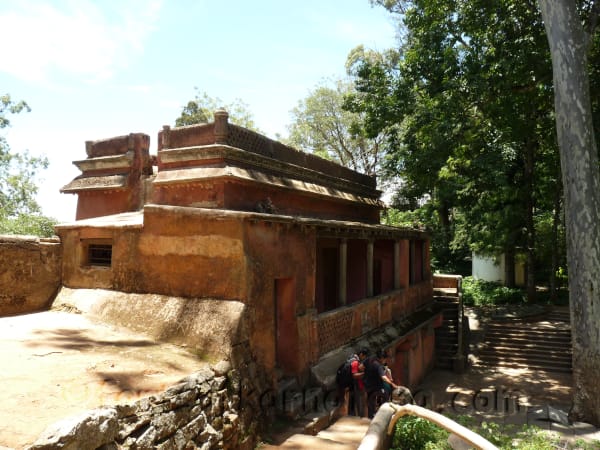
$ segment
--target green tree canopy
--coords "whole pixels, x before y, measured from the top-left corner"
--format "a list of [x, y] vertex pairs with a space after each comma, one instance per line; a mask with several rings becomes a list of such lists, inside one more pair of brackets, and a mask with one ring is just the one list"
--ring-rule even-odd
[[[42, 215], [40, 206], [35, 199], [38, 189], [35, 178], [39, 170], [47, 168], [48, 162], [46, 158], [32, 157], [27, 152], [19, 153], [12, 152], [5, 137], [0, 134], [0, 233], [9, 234], [28, 234], [44, 236], [52, 236], [55, 221]], [[14, 102], [9, 95], [0, 96], [0, 130], [10, 126], [9, 114], [14, 114], [30, 110], [28, 105], [24, 101]]]
[[299, 101], [298, 105], [291, 111], [292, 123], [289, 127], [289, 135], [288, 144], [303, 150], [334, 161], [349, 168], [370, 175], [378, 175], [380, 171], [381, 159], [385, 150], [383, 134], [376, 135], [372, 137], [368, 137], [362, 126], [363, 121], [359, 113], [351, 112], [343, 109], [345, 98], [353, 89], [353, 83], [338, 80], [332, 83], [323, 82], [314, 88], [305, 99]]
[[513, 252], [517, 248], [527, 249], [531, 288], [534, 280], [536, 212], [542, 203], [541, 197], [560, 190], [558, 170], [555, 164], [557, 152], [555, 137], [548, 133], [553, 121], [551, 64], [540, 13], [534, 1], [498, 0], [457, 1], [453, 0], [375, 1], [393, 12], [401, 12], [402, 39], [396, 54], [389, 53], [385, 58], [356, 58], [352, 68], [357, 80], [356, 93], [346, 104], [351, 110], [365, 113], [365, 128], [372, 133], [385, 130], [392, 150], [387, 156], [385, 166], [389, 173], [400, 176], [403, 182], [397, 195], [398, 205], [413, 207], [426, 198], [437, 213], [437, 226], [442, 227], [443, 245], [447, 258], [453, 258], [452, 250], [467, 246], [482, 253]]
[[254, 121], [252, 114], [248, 109], [248, 105], [239, 99], [235, 99], [232, 103], [226, 104], [218, 97], [211, 97], [205, 92], [201, 92], [195, 87], [196, 93], [195, 98], [189, 101], [185, 107], [183, 107], [181, 114], [175, 121], [175, 126], [182, 126], [212, 122], [214, 119], [214, 111], [221, 109], [227, 110], [229, 114], [229, 119], [232, 123], [257, 132], [261, 132], [257, 127]]

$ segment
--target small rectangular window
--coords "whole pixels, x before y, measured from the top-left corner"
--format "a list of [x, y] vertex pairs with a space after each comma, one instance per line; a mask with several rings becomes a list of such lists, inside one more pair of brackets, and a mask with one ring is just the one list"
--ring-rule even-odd
[[103, 266], [110, 267], [112, 260], [112, 245], [94, 244], [90, 244], [88, 247], [88, 265]]

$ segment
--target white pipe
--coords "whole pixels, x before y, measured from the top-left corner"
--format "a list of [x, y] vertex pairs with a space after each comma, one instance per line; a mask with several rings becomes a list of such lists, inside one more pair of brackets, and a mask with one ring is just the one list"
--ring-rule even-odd
[[406, 415], [411, 415], [423, 418], [441, 427], [458, 436], [463, 440], [477, 449], [482, 450], [497, 450], [499, 449], [484, 438], [454, 421], [442, 415], [428, 409], [412, 404], [401, 405], [389, 404], [395, 411], [389, 423], [387, 433], [389, 435], [393, 433], [395, 425], [398, 419]]

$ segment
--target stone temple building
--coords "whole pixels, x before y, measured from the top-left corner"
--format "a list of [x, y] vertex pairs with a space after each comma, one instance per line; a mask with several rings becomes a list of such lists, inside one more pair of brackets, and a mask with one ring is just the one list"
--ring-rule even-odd
[[291, 376], [305, 385], [317, 381], [330, 384], [337, 365], [351, 345], [386, 348], [391, 354], [392, 367], [399, 382], [414, 387], [434, 362], [435, 329], [442, 321], [434, 306], [428, 235], [423, 231], [380, 225], [381, 205], [375, 179], [295, 149], [228, 122], [226, 111], [216, 111], [214, 123], [174, 128], [166, 126], [159, 132], [157, 156], [149, 155], [150, 137], [140, 133], [86, 143], [87, 158], [74, 162], [82, 174], [63, 187], [62, 192], [78, 195], [76, 221], [56, 227], [62, 244], [62, 283], [65, 288], [154, 295], [136, 303], [99, 301], [94, 311], [112, 321], [175, 342], [185, 343], [204, 356], [232, 357], [238, 342], [248, 340], [253, 358], [271, 375], [274, 387]]

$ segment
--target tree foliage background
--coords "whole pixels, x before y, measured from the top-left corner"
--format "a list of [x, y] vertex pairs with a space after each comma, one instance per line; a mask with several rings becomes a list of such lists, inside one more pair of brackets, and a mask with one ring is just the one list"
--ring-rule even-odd
[[[400, 38], [398, 48], [375, 57], [371, 54], [354, 55], [350, 70], [355, 80], [355, 92], [347, 97], [345, 107], [362, 115], [367, 136], [385, 135], [387, 151], [382, 162], [384, 176], [402, 179], [386, 220], [398, 222], [419, 222], [432, 230], [434, 263], [437, 269], [463, 273], [467, 271], [471, 250], [486, 255], [506, 254], [510, 263], [519, 253], [525, 257], [530, 298], [535, 297], [535, 285], [542, 282], [556, 288], [555, 272], [566, 265], [561, 175], [554, 120], [551, 59], [541, 14], [535, 1], [495, 0], [376, 0], [371, 2], [386, 8], [398, 18]], [[590, 74], [592, 89], [600, 87], [597, 35], [592, 52]], [[597, 95], [594, 104], [597, 132], [599, 103]], [[506, 274], [514, 273], [509, 263]]]
[[183, 126], [206, 123], [214, 121], [214, 112], [219, 109], [225, 109], [229, 114], [229, 119], [232, 123], [257, 132], [260, 132], [256, 125], [252, 114], [249, 109], [247, 104], [240, 99], [236, 99], [232, 102], [227, 104], [217, 97], [211, 97], [206, 92], [202, 92], [197, 87], [195, 97], [184, 106], [180, 115], [175, 121], [176, 126]]
[[301, 100], [291, 112], [292, 124], [289, 128], [289, 137], [286, 143], [292, 146], [314, 154], [368, 175], [378, 175], [380, 171], [382, 158], [386, 151], [386, 143], [382, 132], [369, 137], [363, 127], [364, 119], [361, 113], [353, 112], [343, 108], [346, 96], [354, 92], [354, 84], [350, 81], [336, 80], [328, 82], [324, 81], [313, 89], [305, 99]]
[[[53, 228], [56, 221], [43, 215], [40, 206], [34, 198], [38, 191], [37, 175], [40, 170], [47, 168], [48, 162], [46, 158], [33, 157], [26, 152], [20, 153], [12, 152], [6, 138], [0, 133], [0, 234], [25, 234], [41, 236], [52, 236], [54, 232]], [[9, 115], [31, 110], [24, 101], [14, 102], [9, 94], [0, 96], [0, 131], [10, 126]]]

